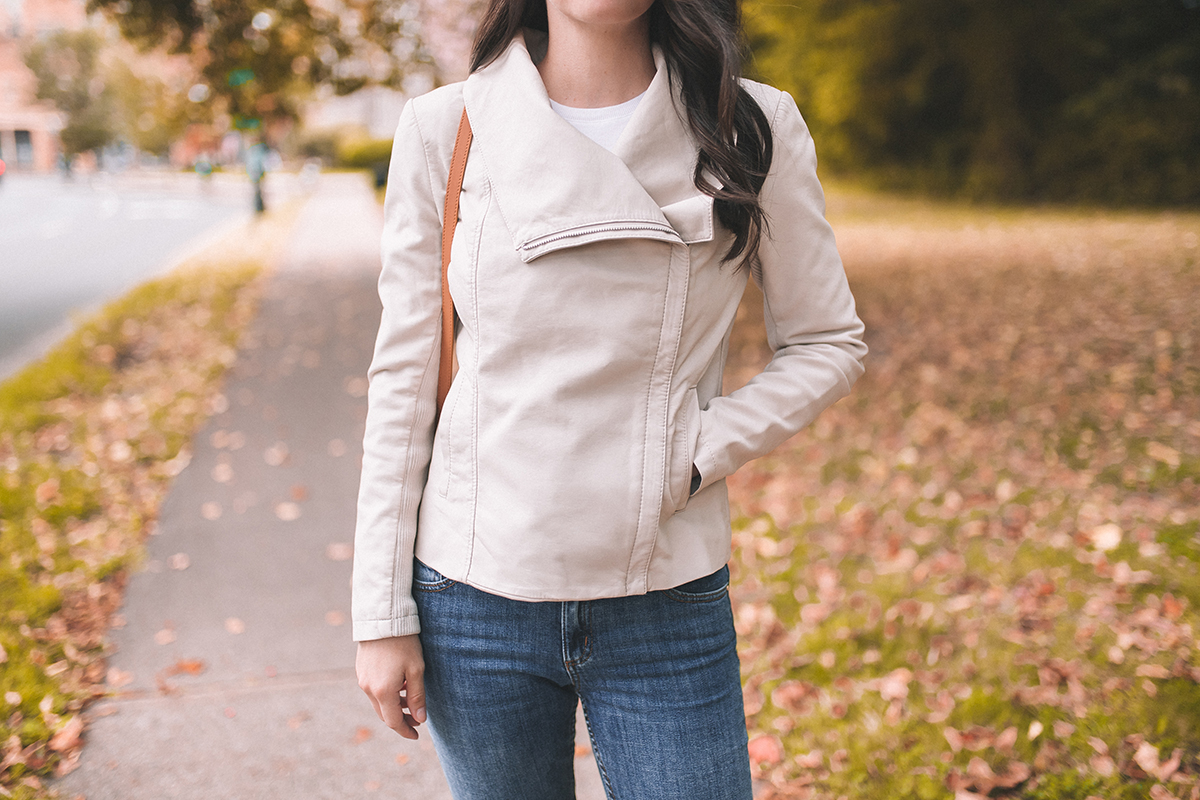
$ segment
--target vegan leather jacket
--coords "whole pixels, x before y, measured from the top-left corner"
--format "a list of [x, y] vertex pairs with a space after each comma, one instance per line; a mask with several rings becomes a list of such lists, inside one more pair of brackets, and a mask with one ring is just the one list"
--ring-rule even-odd
[[[771, 364], [746, 386], [724, 397], [720, 389], [732, 325], [748, 272], [721, 260], [733, 240], [691, 178], [698, 154], [660, 51], [655, 49], [657, 73], [612, 153], [593, 143], [553, 111], [524, 37], [518, 35], [499, 59], [466, 79], [410, 100], [398, 122], [389, 174], [379, 290], [384, 307], [372, 363], [354, 551], [353, 637], [361, 641], [419, 632], [410, 584], [413, 554], [447, 577], [505, 597], [528, 600], [574, 600], [631, 595], [678, 585], [717, 570], [731, 555], [726, 477], [748, 460], [766, 454], [846, 393], [862, 372], [863, 332], [824, 211], [812, 140], [791, 96], [760, 83], [743, 83], [771, 122], [775, 156], [760, 197], [771, 226], [750, 272], [763, 289]], [[458, 372], [436, 425], [435, 394], [439, 362], [441, 213], [455, 133], [464, 104], [475, 133], [464, 178], [448, 280], [460, 321], [456, 335]], [[703, 479], [689, 497], [693, 463]]]

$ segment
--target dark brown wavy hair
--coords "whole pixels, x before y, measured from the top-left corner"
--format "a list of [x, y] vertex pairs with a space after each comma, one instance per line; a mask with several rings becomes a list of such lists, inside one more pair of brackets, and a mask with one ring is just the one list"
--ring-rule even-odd
[[[768, 220], [758, 198], [772, 160], [773, 140], [768, 121], [758, 104], [739, 83], [743, 55], [739, 0], [656, 0], [650, 9], [650, 39], [662, 48], [671, 78], [681, 87], [687, 122], [700, 148], [693, 176], [695, 187], [714, 198], [717, 217], [736, 237], [723, 260], [739, 259], [744, 266], [755, 259]], [[489, 0], [473, 44], [471, 64], [472, 73], [496, 59], [523, 26], [544, 31], [548, 28], [545, 0]], [[705, 171], [716, 178], [717, 185], [706, 179]]]

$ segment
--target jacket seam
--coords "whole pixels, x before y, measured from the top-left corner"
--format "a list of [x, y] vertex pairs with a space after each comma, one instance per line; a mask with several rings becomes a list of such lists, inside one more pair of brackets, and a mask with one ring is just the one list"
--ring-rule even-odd
[[[638, 549], [638, 533], [641, 527], [645, 513], [646, 501], [646, 469], [650, 452], [649, 441], [649, 424], [652, 407], [652, 398], [655, 378], [659, 373], [658, 362], [662, 354], [663, 335], [669, 309], [671, 273], [671, 263], [674, 259], [676, 245], [672, 245], [670, 258], [668, 262], [664, 295], [654, 362], [652, 363], [646, 391], [646, 406], [642, 454], [642, 486], [639, 499], [639, 508], [637, 522], [626, 568], [626, 590], [628, 590], [628, 577], [634, 565], [634, 559]], [[661, 515], [661, 494], [665, 480], [667, 458], [665, 452], [662, 454], [663, 472], [659, 477], [659, 508], [657, 514]], [[653, 522], [655, 527], [650, 544], [651, 555], [656, 544], [658, 529], [660, 525], [656, 516]], [[665, 442], [667, 431], [666, 415], [664, 410], [662, 430], [662, 437]], [[650, 557], [642, 574], [643, 579], [648, 581]], [[673, 373], [674, 359], [673, 353], [671, 368]]]
[[484, 193], [481, 204], [481, 216], [476, 229], [475, 246], [473, 251], [471, 293], [473, 306], [472, 311], [477, 339], [473, 352], [472, 406], [471, 489], [472, 494], [470, 535], [468, 540], [467, 559], [465, 574], [470, 575], [476, 538], [479, 497], [479, 447], [478, 443], [479, 417], [479, 399], [480, 395], [478, 383], [479, 369], [480, 344], [483, 340], [480, 329], [478, 280], [479, 258], [486, 219], [492, 202], [492, 186], [485, 173]]
[[[690, 246], [684, 244], [682, 256], [687, 261], [683, 268], [682, 307], [679, 313], [679, 320], [674, 332], [674, 344], [671, 354], [671, 361], [667, 371], [670, 377], [667, 389], [667, 405], [670, 405], [671, 390], [675, 385], [675, 367], [678, 361], [679, 350], [687, 308], [687, 297], [690, 286], [691, 254]], [[650, 543], [649, 552], [643, 571], [642, 580], [648, 585], [651, 567], [659, 533], [661, 532], [661, 522], [656, 520], [655, 530]], [[667, 448], [664, 448], [664, 459], [663, 463], [664, 475], [660, 483], [665, 494], [668, 490], [668, 486], [673, 484], [674, 478], [671, 472], [673, 457], [667, 454]], [[663, 441], [669, 445], [668, 438], [670, 428], [667, 422], [667, 416], [664, 412], [663, 421]], [[673, 246], [671, 260], [668, 267], [668, 280], [667, 291], [669, 296], [671, 277], [671, 269], [674, 263], [676, 251]], [[662, 508], [662, 500], [660, 496], [659, 509], [659, 517], [661, 521]], [[664, 302], [664, 317], [669, 307]], [[685, 434], [686, 432], [686, 408], [685, 413]], [[687, 493], [685, 489], [685, 505], [687, 498]]]
[[[392, 627], [394, 632], [398, 630], [397, 608], [400, 602], [398, 589], [400, 584], [395, 578], [401, 571], [401, 526], [409, 508], [412, 494], [411, 483], [408, 479], [412, 471], [416, 449], [413, 445], [418, 424], [423, 419], [420, 399], [423, 395], [430, 371], [429, 367], [438, 349], [436, 340], [426, 360], [414, 401], [414, 410], [409, 427], [407, 440], [408, 442], [400, 502], [394, 530], [393, 575], [393, 589], [391, 593], [389, 615], [393, 622]], [[430, 182], [431, 200], [435, 197], [430, 174], [426, 140], [422, 133], [414, 105], [413, 110], [413, 123], [422, 146], [422, 152], [425, 162], [427, 178]], [[414, 547], [416, 534], [415, 528], [413, 534]], [[411, 580], [409, 590], [411, 595]]]

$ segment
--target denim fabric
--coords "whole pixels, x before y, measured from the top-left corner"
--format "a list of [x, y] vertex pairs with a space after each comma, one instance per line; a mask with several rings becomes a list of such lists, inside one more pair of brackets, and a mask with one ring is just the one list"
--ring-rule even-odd
[[750, 800], [752, 793], [735, 635], [728, 591], [728, 567], [682, 586], [641, 595], [585, 601], [526, 602], [499, 597], [451, 580], [416, 560], [413, 585], [426, 664], [427, 711], [432, 738], [456, 800], [561, 800], [574, 797], [574, 737], [576, 701], [580, 698], [608, 798], [626, 800]]

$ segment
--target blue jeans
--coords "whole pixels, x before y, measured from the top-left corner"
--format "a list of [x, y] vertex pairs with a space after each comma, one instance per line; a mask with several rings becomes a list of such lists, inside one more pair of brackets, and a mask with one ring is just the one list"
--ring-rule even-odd
[[421, 621], [429, 727], [455, 800], [564, 800], [574, 797], [574, 739], [576, 699], [582, 702], [593, 749], [608, 797], [625, 800], [750, 800], [752, 792], [736, 642], [728, 590], [728, 568], [675, 588], [627, 597], [565, 602], [524, 602], [499, 597], [448, 579], [416, 560], [413, 589]]

